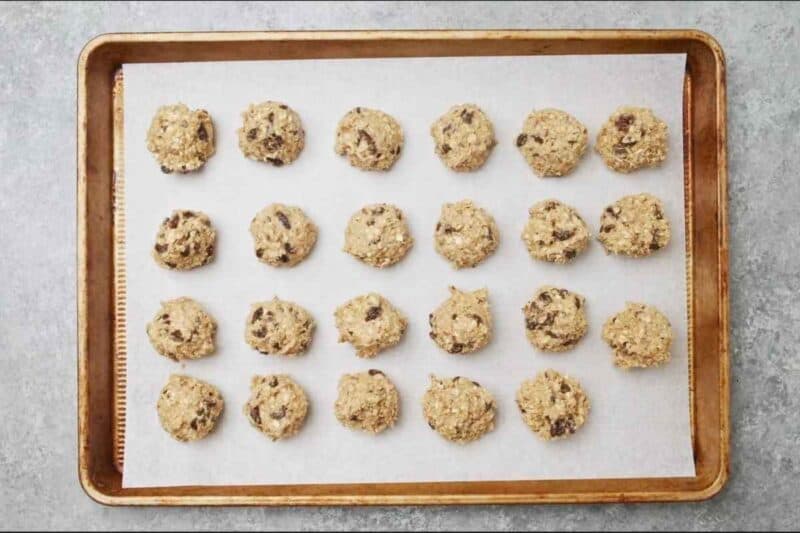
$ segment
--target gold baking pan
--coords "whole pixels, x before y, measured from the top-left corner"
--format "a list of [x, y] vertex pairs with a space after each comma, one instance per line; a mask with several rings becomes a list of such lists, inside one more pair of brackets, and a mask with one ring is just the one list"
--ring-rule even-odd
[[[719, 44], [707, 34], [693, 30], [492, 30], [484, 31], [382, 31], [105, 34], [87, 43], [78, 61], [78, 281], [78, 462], [80, 482], [90, 498], [109, 505], [335, 505], [552, 503], [567, 502], [687, 501], [709, 499], [723, 488], [729, 473], [729, 406], [728, 265], [725, 60]], [[327, 58], [687, 53], [684, 93], [684, 158], [685, 166], [689, 336], [689, 389], [696, 476], [681, 478], [659, 478], [412, 483], [290, 485], [205, 486], [122, 488], [122, 468], [125, 423], [125, 263], [123, 253], [124, 211], [114, 208], [124, 185], [122, 132], [122, 95], [121, 64], [143, 62], [218, 61]]]

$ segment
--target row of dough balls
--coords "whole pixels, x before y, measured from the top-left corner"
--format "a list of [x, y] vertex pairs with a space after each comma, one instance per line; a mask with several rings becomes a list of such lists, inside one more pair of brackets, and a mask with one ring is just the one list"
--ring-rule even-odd
[[[671, 227], [659, 198], [643, 193], [621, 197], [602, 211], [598, 238], [607, 252], [635, 257], [645, 257], [666, 246], [670, 241]], [[434, 232], [435, 249], [456, 268], [474, 267], [493, 254], [499, 245], [500, 235], [493, 216], [470, 199], [444, 204]], [[379, 268], [388, 267], [400, 261], [412, 247], [414, 242], [403, 212], [394, 205], [383, 203], [365, 206], [351, 216], [345, 231], [344, 251], [367, 264]], [[253, 218], [250, 229], [257, 258], [266, 264], [277, 267], [290, 267], [298, 264], [310, 254], [317, 240], [318, 228], [301, 208], [276, 203], [266, 207]], [[586, 223], [574, 208], [557, 200], [549, 199], [534, 204], [529, 210], [529, 217], [521, 236], [532, 258], [561, 264], [570, 262], [587, 247], [590, 241], [590, 233]], [[158, 264], [170, 269], [187, 270], [210, 263], [214, 255], [216, 233], [207, 215], [198, 211], [176, 210], [162, 222], [156, 236], [153, 255]]]
[[[189, 172], [199, 169], [215, 153], [215, 136], [211, 117], [205, 109], [191, 110], [184, 103], [159, 107], [147, 134], [147, 148], [153, 153], [163, 172]], [[660, 164], [667, 156], [668, 126], [647, 108], [625, 106], [616, 110], [601, 128], [594, 147], [609, 168], [624, 173]], [[533, 171], [540, 176], [563, 176], [572, 171], [586, 151], [588, 140], [587, 128], [572, 115], [557, 109], [544, 109], [528, 114], [514, 142]], [[273, 100], [251, 105], [242, 115], [243, 123], [238, 132], [239, 146], [245, 157], [280, 167], [296, 160], [305, 146], [305, 134], [299, 114], [285, 104]], [[388, 171], [400, 156], [404, 140], [403, 129], [395, 118], [379, 110], [357, 107], [347, 112], [336, 129], [335, 152], [349, 158], [350, 165], [363, 170]], [[456, 171], [473, 171], [483, 166], [497, 143], [492, 122], [480, 108], [472, 104], [460, 104], [452, 107], [432, 124], [430, 131], [434, 141], [436, 153], [447, 167]]]
[[[612, 348], [615, 366], [627, 369], [659, 366], [669, 361], [673, 335], [671, 326], [666, 316], [653, 306], [629, 302], [624, 309], [607, 320], [602, 331], [602, 338]], [[563, 288], [542, 286], [522, 309], [526, 335], [533, 347], [546, 352], [563, 352], [571, 349], [587, 334], [586, 302], [583, 296]], [[216, 321], [195, 300], [185, 297], [164, 302], [147, 327], [148, 336], [157, 353], [177, 361], [202, 358], [215, 352]], [[371, 358], [400, 342], [408, 327], [407, 317], [384, 297], [376, 293], [369, 293], [349, 300], [335, 310], [334, 316], [340, 342], [350, 342], [358, 357]], [[490, 342], [493, 328], [487, 289], [464, 291], [450, 286], [450, 296], [429, 315], [430, 337], [440, 348], [451, 354], [467, 354], [479, 351]], [[245, 340], [254, 349], [266, 355], [296, 356], [305, 352], [311, 344], [316, 324], [310, 313], [300, 305], [277, 298], [252, 304], [245, 326]]]
[[[477, 440], [494, 428], [497, 406], [494, 396], [477, 382], [464, 377], [442, 378], [430, 375], [431, 384], [422, 398], [423, 414], [429, 426], [447, 440], [462, 444]], [[524, 422], [543, 440], [562, 439], [574, 434], [586, 421], [591, 405], [579, 382], [554, 370], [546, 370], [534, 378], [523, 381], [516, 395], [516, 402]], [[224, 408], [224, 400], [219, 390], [213, 385], [189, 376], [173, 374], [161, 391], [157, 404], [157, 410], [162, 427], [177, 440], [186, 442], [202, 439], [212, 432]], [[395, 425], [399, 415], [399, 396], [396, 387], [384, 372], [373, 369], [365, 372], [343, 375], [338, 382], [338, 396], [334, 405], [335, 416], [343, 426], [373, 434], [378, 434]], [[252, 426], [274, 441], [290, 437], [299, 432], [305, 421], [309, 408], [309, 401], [302, 387], [286, 374], [253, 376], [250, 387], [251, 394], [242, 411]]]

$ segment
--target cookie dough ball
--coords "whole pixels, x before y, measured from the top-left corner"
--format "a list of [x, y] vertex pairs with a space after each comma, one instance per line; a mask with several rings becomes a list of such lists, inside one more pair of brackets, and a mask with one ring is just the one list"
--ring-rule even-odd
[[334, 405], [336, 418], [346, 427], [377, 434], [393, 426], [398, 418], [399, 408], [399, 397], [396, 387], [382, 371], [373, 369], [368, 371], [354, 374], [346, 374], [341, 377], [338, 386], [338, 397]]
[[160, 107], [153, 119], [147, 135], [147, 148], [154, 156], [161, 167], [162, 172], [167, 173], [177, 172], [182, 173], [190, 172], [201, 168], [215, 152], [214, 129], [210, 116], [206, 110], [190, 110], [184, 103]]
[[423, 412], [429, 426], [447, 440], [461, 444], [467, 443], [478, 439], [493, 429], [496, 412], [496, 403], [491, 393], [477, 382], [459, 376], [452, 378], [440, 378], [430, 375], [431, 383], [422, 400]]
[[548, 369], [537, 375], [535, 379], [530, 379], [523, 382], [517, 393], [516, 400], [524, 421], [539, 437], [545, 440], [562, 439], [574, 434], [585, 422], [590, 410], [590, 403], [579, 382], [552, 369]]
[[414, 242], [402, 211], [392, 204], [379, 203], [366, 206], [353, 214], [349, 221], [346, 229], [344, 251], [365, 263], [380, 268], [388, 267], [400, 261], [412, 247]]
[[540, 287], [534, 296], [523, 308], [527, 338], [533, 346], [543, 351], [552, 352], [560, 352], [568, 350], [575, 346], [586, 334], [588, 327], [585, 311], [585, 301], [584, 297], [564, 289], [548, 286]]
[[250, 226], [250, 232], [254, 242], [255, 254], [261, 262], [278, 267], [292, 267], [304, 260], [310, 253], [316, 243], [318, 231], [315, 225], [299, 207], [291, 206], [275, 203], [264, 208], [252, 219]]
[[529, 210], [529, 219], [522, 233], [522, 238], [532, 258], [534, 259], [563, 264], [570, 262], [589, 245], [590, 235], [587, 225], [575, 209], [556, 200], [550, 199], [535, 204]]
[[292, 163], [298, 158], [305, 145], [305, 133], [299, 115], [292, 109], [283, 103], [272, 101], [267, 101], [257, 104], [252, 104], [242, 113], [243, 123], [242, 128], [238, 129], [239, 147], [246, 158], [269, 163], [277, 167]]
[[224, 408], [224, 402], [222, 396], [217, 388], [208, 383], [189, 376], [173, 374], [161, 391], [157, 404], [157, 410], [161, 426], [178, 441], [194, 441], [206, 437], [214, 428], [218, 419]]
[[281, 300], [276, 297], [270, 301], [252, 303], [246, 326], [245, 340], [253, 348], [263, 354], [294, 356], [305, 352], [310, 345], [315, 327], [315, 323], [311, 315], [302, 307], [294, 303]]
[[650, 167], [659, 165], [666, 159], [668, 148], [667, 142], [668, 128], [666, 124], [653, 114], [652, 110], [646, 108], [632, 107], [621, 107], [613, 113], [599, 131], [595, 148], [609, 168], [618, 172], [627, 173], [645, 167]]
[[587, 129], [581, 122], [566, 112], [556, 109], [544, 109], [529, 114], [524, 122], [522, 132], [516, 137], [516, 145], [533, 171], [541, 177], [564, 176], [573, 170], [586, 150], [588, 141]]
[[175, 299], [163, 302], [161, 307], [147, 327], [148, 336], [152, 345], [158, 353], [175, 361], [198, 359], [215, 352], [215, 336], [217, 328], [216, 322], [196, 301], [186, 297]]
[[244, 413], [251, 425], [275, 441], [293, 436], [301, 429], [307, 416], [309, 404], [304, 390], [287, 375], [267, 375], [263, 376], [254, 376], [251, 381], [251, 395], [244, 407]]
[[499, 232], [494, 219], [486, 210], [477, 206], [470, 200], [463, 200], [452, 204], [447, 203], [442, 206], [440, 217], [435, 230], [435, 245], [437, 252], [448, 260], [455, 268], [474, 267], [492, 254], [497, 249], [499, 242]]
[[611, 317], [604, 325], [602, 333], [602, 338], [612, 349], [614, 353], [614, 364], [620, 368], [627, 369], [636, 367], [643, 368], [659, 366], [670, 361], [670, 350], [673, 334], [669, 320], [657, 308], [644, 304], [627, 302], [624, 310]]
[[478, 169], [485, 163], [496, 143], [493, 125], [485, 113], [478, 107], [472, 104], [454, 105], [432, 125], [430, 131], [435, 143], [435, 151], [445, 165], [455, 171], [470, 171]]
[[335, 149], [336, 153], [342, 156], [347, 156], [351, 165], [363, 170], [374, 170], [385, 171], [391, 168], [399, 157], [404, 141], [403, 130], [397, 121], [391, 116], [381, 111], [361, 107], [357, 107], [350, 111], [342, 118], [337, 127]]
[[336, 327], [339, 331], [339, 342], [350, 342], [356, 350], [357, 356], [365, 358], [373, 357], [382, 351], [397, 344], [405, 333], [408, 325], [407, 318], [385, 298], [378, 293], [369, 293], [350, 300], [336, 309], [335, 316]]
[[430, 336], [442, 349], [452, 354], [467, 354], [478, 350], [486, 346], [491, 338], [492, 330], [492, 320], [488, 300], [488, 289], [482, 289], [471, 292], [463, 292], [452, 286], [449, 289], [451, 296], [429, 315]]
[[601, 217], [600, 232], [598, 238], [607, 252], [635, 257], [642, 257], [647, 256], [664, 247], [669, 243], [671, 236], [671, 227], [668, 219], [664, 216], [663, 205], [659, 199], [649, 194], [644, 193], [622, 197], [605, 209]]
[[169, 269], [180, 270], [188, 270], [210, 263], [214, 257], [216, 233], [207, 215], [199, 211], [183, 210], [177, 210], [172, 212], [171, 216], [164, 219], [157, 234], [153, 252], [153, 256], [158, 264]]

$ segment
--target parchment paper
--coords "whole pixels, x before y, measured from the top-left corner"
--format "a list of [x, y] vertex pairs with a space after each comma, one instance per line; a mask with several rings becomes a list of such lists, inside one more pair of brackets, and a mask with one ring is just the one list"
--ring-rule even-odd
[[[694, 475], [689, 422], [681, 110], [685, 55], [646, 56], [500, 57], [285, 61], [124, 65], [126, 158], [128, 374], [124, 486], [500, 480]], [[606, 255], [596, 240], [572, 265], [561, 266], [532, 261], [519, 237], [531, 204], [552, 196], [576, 207], [596, 236], [602, 209], [622, 195], [649, 191], [662, 199], [673, 226], [672, 243], [651, 257], [637, 260]], [[431, 374], [468, 376], [494, 393], [499, 407], [495, 431], [464, 447], [445, 441], [424, 422], [420, 402]], [[542, 443], [524, 424], [513, 400], [520, 381], [550, 367], [579, 378], [592, 403], [587, 424], [569, 440]], [[670, 153], [663, 167], [624, 175], [608, 171], [592, 147], [599, 127], [616, 107], [626, 104], [649, 106], [670, 125]], [[184, 176], [163, 174], [144, 144], [148, 125], [158, 106], [178, 102], [207, 109], [214, 119], [218, 151], [201, 172]], [[564, 108], [589, 126], [590, 149], [576, 171], [567, 178], [538, 179], [527, 166], [513, 143], [529, 110], [545, 107]], [[624, 372], [612, 366], [610, 349], [600, 339], [602, 323], [628, 300], [651, 303], [666, 313], [674, 328], [673, 360], [663, 369]], [[366, 173], [353, 168], [333, 151], [335, 126], [344, 112], [358, 105], [382, 109], [396, 117], [405, 129], [406, 144], [398, 164], [388, 173]], [[377, 270], [359, 263], [341, 250], [345, 226], [350, 214], [366, 203], [392, 201], [406, 212], [416, 244], [405, 260], [391, 269]], [[163, 300], [184, 295], [198, 299], [219, 321], [218, 353], [203, 360], [177, 364], [155, 353], [144, 330]], [[295, 163], [279, 169], [243, 158], [235, 134], [247, 104], [268, 99], [284, 101], [300, 113], [307, 133], [307, 147]], [[338, 304], [367, 291], [379, 291], [407, 314], [411, 325], [401, 345], [373, 360], [358, 360], [349, 344], [338, 344], [332, 313]], [[531, 348], [525, 337], [521, 308], [542, 283], [563, 286], [586, 296], [590, 330], [572, 352], [545, 355]], [[442, 203], [470, 197], [494, 214], [502, 237], [497, 253], [477, 268], [457, 271], [435, 253], [431, 237]], [[160, 390], [172, 372], [184, 372], [217, 385], [227, 405], [216, 432], [202, 442], [178, 443], [160, 428], [155, 407]], [[447, 297], [449, 284], [465, 289], [488, 287], [495, 324], [494, 339], [485, 350], [469, 356], [446, 355], [428, 337], [427, 314]], [[463, 175], [448, 171], [433, 152], [429, 125], [454, 103], [477, 102], [493, 120], [499, 143], [483, 170]], [[294, 269], [274, 269], [256, 261], [248, 228], [252, 216], [266, 204], [277, 201], [301, 206], [321, 228], [313, 255]], [[397, 384], [401, 397], [401, 415], [396, 427], [376, 437], [343, 428], [334, 418], [333, 405], [341, 373], [380, 368]], [[252, 374], [289, 373], [306, 389], [312, 407], [305, 428], [294, 438], [274, 443], [252, 428], [242, 413]], [[302, 304], [319, 324], [310, 352], [296, 359], [262, 356], [244, 342], [244, 322], [251, 302], [276, 296]], [[150, 255], [159, 222], [175, 208], [205, 210], [218, 230], [217, 260], [191, 272], [170, 272], [157, 266]]]

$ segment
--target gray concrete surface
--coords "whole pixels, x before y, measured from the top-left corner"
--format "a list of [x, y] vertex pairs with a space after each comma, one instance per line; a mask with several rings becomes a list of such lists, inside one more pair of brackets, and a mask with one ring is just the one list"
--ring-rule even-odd
[[[578, 529], [729, 529], [754, 528], [787, 529], [800, 525], [800, 394], [800, 304], [798, 215], [800, 152], [800, 4], [550, 4], [417, 3], [357, 4], [84, 4], [0, 4], [0, 385], [0, 528], [128, 529], [132, 528], [341, 529]], [[729, 107], [733, 454], [731, 479], [723, 494], [704, 504], [518, 507], [239, 509], [111, 509], [92, 502], [81, 490], [76, 476], [75, 179], [76, 59], [83, 44], [96, 34], [117, 31], [388, 28], [701, 28], [718, 37], [728, 57]]]

